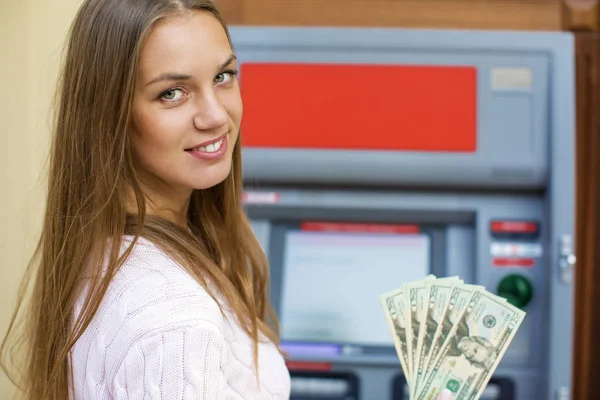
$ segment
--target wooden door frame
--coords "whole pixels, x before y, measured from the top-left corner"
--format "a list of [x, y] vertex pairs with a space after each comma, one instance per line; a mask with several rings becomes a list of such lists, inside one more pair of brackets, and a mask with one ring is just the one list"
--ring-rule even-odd
[[597, 308], [596, 299], [600, 297], [600, 217], [600, 1], [596, 0], [596, 4], [590, 7], [572, 7], [573, 1], [577, 2], [582, 0], [564, 0], [562, 17], [563, 30], [570, 31], [575, 34], [576, 88], [576, 152], [576, 174], [577, 178], [576, 207], [576, 253], [578, 257], [575, 276], [575, 305], [572, 384], [572, 399], [579, 400], [598, 398], [600, 391], [600, 381], [597, 377], [600, 370], [600, 342], [597, 337], [600, 327], [600, 313]]
[[576, 218], [577, 256], [575, 287], [575, 319], [574, 330], [572, 392], [574, 400], [595, 399], [600, 393], [600, 381], [597, 377], [600, 370], [600, 342], [597, 336], [600, 331], [600, 314], [597, 300], [600, 296], [600, 220], [600, 71], [600, 32], [578, 32], [574, 34], [576, 39], [577, 147], [577, 214]]

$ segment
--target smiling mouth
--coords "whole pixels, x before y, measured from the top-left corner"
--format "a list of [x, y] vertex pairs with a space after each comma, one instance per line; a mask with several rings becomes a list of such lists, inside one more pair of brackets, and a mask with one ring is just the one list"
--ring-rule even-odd
[[223, 143], [224, 139], [225, 138], [221, 138], [220, 140], [214, 143], [204, 146], [188, 149], [188, 151], [196, 151], [208, 153], [212, 153], [217, 152], [221, 147]]

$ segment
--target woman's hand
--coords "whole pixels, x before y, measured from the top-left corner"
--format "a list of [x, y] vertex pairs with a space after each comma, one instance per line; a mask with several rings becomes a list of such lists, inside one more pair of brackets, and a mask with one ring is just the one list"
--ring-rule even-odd
[[446, 389], [444, 389], [438, 396], [436, 399], [437, 400], [449, 400], [452, 398], [452, 394], [450, 390]]

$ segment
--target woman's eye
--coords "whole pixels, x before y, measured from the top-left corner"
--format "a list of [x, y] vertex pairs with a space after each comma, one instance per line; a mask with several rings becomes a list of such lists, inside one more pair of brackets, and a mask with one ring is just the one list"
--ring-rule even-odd
[[215, 79], [215, 83], [219, 84], [226, 83], [230, 82], [233, 78], [234, 74], [233, 72], [225, 71], [227, 72], [223, 72], [217, 75]]
[[172, 89], [163, 93], [162, 98], [168, 101], [175, 101], [180, 100], [183, 95], [183, 93], [181, 89]]

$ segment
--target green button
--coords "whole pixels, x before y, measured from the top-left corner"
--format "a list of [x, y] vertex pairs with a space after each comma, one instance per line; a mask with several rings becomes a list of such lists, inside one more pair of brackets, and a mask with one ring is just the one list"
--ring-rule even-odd
[[533, 296], [533, 288], [528, 278], [522, 275], [516, 274], [511, 274], [503, 278], [500, 282], [497, 289], [497, 294], [501, 297], [505, 298], [508, 302], [521, 309], [529, 304]]

